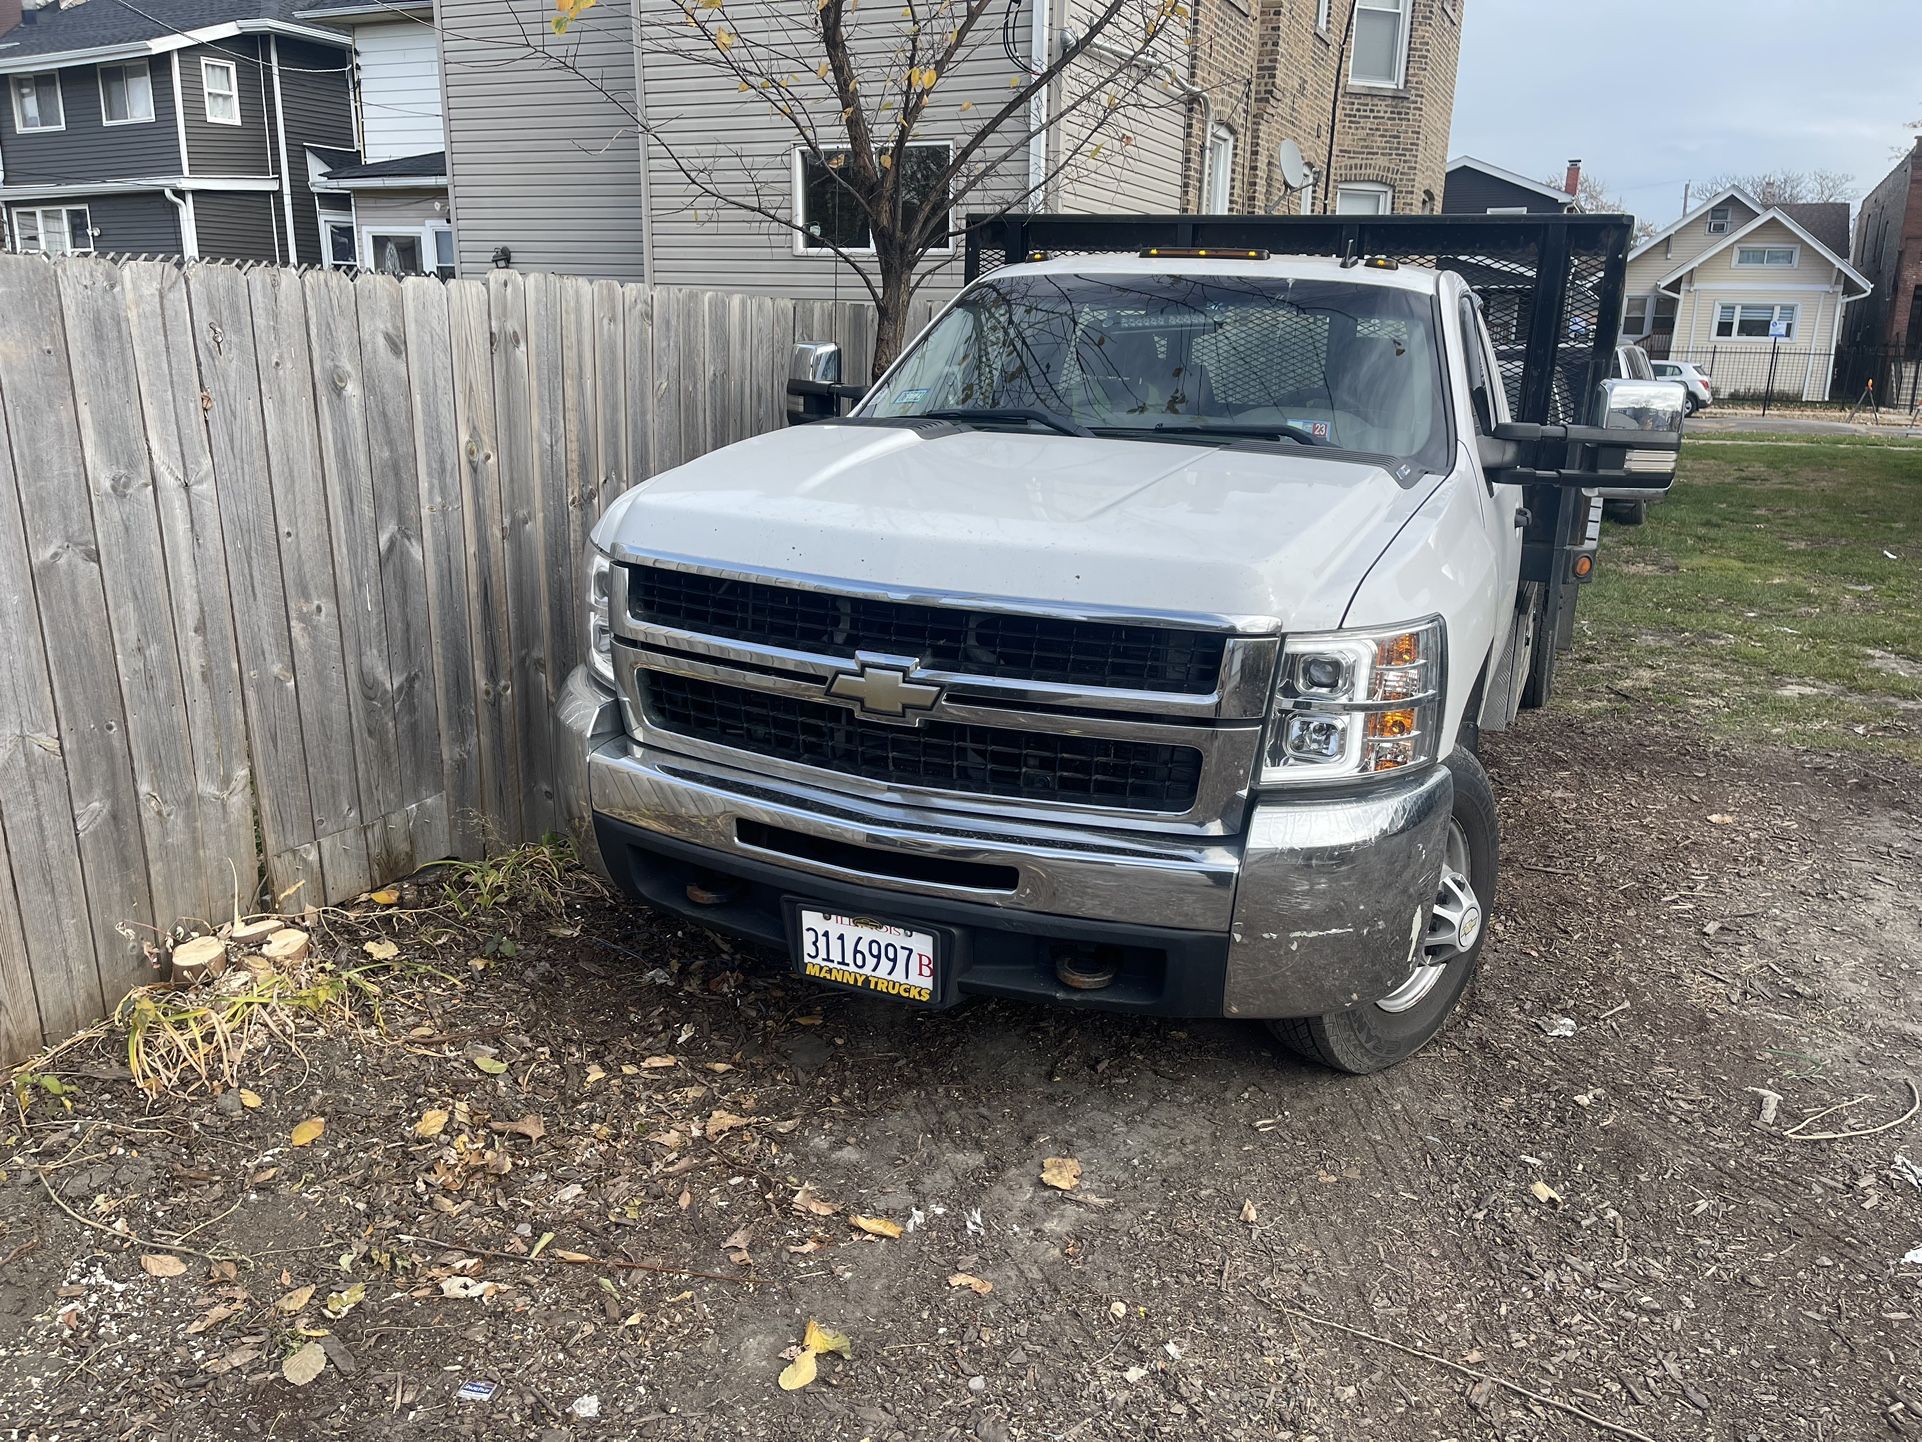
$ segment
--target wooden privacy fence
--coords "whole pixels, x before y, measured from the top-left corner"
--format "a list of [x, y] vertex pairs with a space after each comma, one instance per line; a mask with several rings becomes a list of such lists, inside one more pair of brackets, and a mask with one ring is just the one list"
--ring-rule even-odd
[[591, 525], [611, 497], [647, 475], [780, 423], [787, 350], [795, 337], [839, 339], [862, 375], [874, 330], [868, 306], [634, 286], [500, 270], [481, 282], [0, 255], [0, 1032], [0, 1064], [73, 1032], [153, 974], [139, 946], [179, 923], [221, 918], [266, 887], [288, 907], [345, 899], [435, 859], [537, 837], [557, 825], [551, 704], [581, 650], [581, 553]]

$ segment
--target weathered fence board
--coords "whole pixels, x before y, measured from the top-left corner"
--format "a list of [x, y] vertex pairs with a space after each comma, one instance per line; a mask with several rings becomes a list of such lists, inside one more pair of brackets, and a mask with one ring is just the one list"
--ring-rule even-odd
[[502, 271], [477, 282], [0, 255], [0, 618], [0, 1064], [74, 1031], [154, 974], [138, 942], [268, 903], [291, 908], [341, 901], [434, 859], [532, 839], [559, 823], [553, 703], [584, 645], [583, 553], [594, 523], [615, 496], [654, 473], [782, 423], [787, 356], [795, 338], [841, 340], [850, 380], [865, 376], [873, 339], [872, 312], [856, 302], [810, 303]]

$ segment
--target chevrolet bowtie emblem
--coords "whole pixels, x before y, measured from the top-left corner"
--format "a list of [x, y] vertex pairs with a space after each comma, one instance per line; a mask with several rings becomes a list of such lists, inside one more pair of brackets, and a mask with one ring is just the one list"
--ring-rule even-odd
[[879, 719], [898, 720], [908, 718], [910, 713], [930, 710], [942, 695], [941, 686], [911, 681], [906, 667], [863, 661], [857, 670], [836, 674], [827, 686], [827, 695], [854, 703], [862, 713]]

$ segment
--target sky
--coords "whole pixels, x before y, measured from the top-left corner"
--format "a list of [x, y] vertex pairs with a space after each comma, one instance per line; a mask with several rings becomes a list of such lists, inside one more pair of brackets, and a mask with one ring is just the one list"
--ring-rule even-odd
[[1855, 0], [1843, 7], [1825, 0], [1626, 0], [1464, 0], [1466, 10], [1450, 156], [1466, 154], [1538, 180], [1559, 179], [1574, 157], [1635, 215], [1664, 224], [1682, 214], [1683, 187], [1720, 173], [1777, 170], [1837, 170], [1855, 176], [1857, 200], [1891, 168], [1909, 122], [1922, 117], [1922, 0]]

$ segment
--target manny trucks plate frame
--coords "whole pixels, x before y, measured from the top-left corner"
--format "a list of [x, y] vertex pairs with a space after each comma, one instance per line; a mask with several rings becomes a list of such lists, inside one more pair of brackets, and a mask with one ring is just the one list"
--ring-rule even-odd
[[946, 928], [845, 911], [797, 898], [784, 898], [793, 967], [798, 975], [820, 984], [926, 1008], [946, 1007], [953, 1000], [953, 937]]

